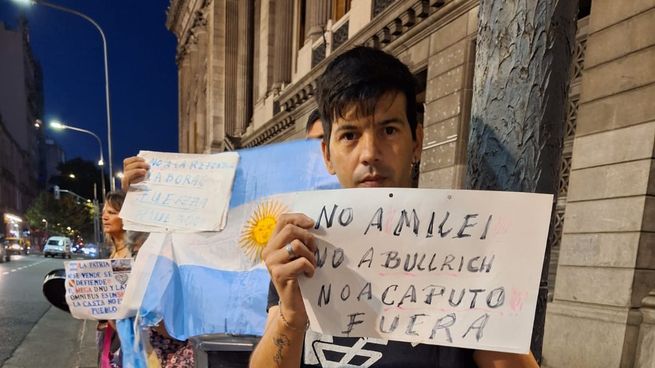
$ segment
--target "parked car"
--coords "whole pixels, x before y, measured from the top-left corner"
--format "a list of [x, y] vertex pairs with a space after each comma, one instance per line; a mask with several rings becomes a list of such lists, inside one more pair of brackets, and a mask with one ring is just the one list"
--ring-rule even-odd
[[25, 245], [25, 241], [21, 239], [15, 238], [6, 238], [5, 242], [5, 246], [7, 253], [11, 255], [11, 254], [16, 255], [27, 254], [27, 249]]
[[9, 262], [10, 260], [10, 256], [6, 248], [6, 241], [5, 241], [2, 239], [0, 239], [0, 263]]
[[58, 236], [55, 236], [48, 238], [43, 250], [44, 257], [51, 257], [60, 256], [63, 258], [72, 258], [71, 248], [72, 244], [70, 238]]

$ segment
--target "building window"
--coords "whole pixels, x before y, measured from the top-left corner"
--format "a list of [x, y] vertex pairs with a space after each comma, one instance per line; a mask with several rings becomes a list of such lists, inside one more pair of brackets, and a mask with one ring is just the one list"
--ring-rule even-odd
[[312, 51], [312, 60], [311, 67], [313, 68], [321, 62], [326, 56], [326, 47], [325, 43], [322, 43], [314, 49]]
[[388, 6], [392, 4], [395, 0], [374, 0], [373, 3], [373, 17], [377, 16], [385, 10]]
[[334, 30], [333, 36], [332, 51], [336, 50], [336, 49], [348, 40], [349, 21], [345, 21], [335, 32]]
[[332, 3], [331, 15], [331, 19], [336, 22], [340, 19], [350, 10], [351, 6], [351, 0], [334, 0], [330, 3]]

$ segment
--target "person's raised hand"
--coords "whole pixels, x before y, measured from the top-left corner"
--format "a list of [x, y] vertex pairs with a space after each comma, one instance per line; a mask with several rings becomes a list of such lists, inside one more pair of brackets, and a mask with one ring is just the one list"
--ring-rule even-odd
[[123, 176], [121, 180], [121, 187], [123, 191], [127, 191], [130, 185], [137, 183], [144, 180], [150, 167], [143, 158], [136, 156], [131, 157], [127, 158], [123, 161]]
[[298, 276], [303, 274], [311, 278], [315, 272], [316, 262], [315, 255], [316, 245], [315, 238], [308, 230], [314, 225], [314, 221], [305, 214], [284, 214], [280, 216], [271, 237], [262, 253], [263, 259], [271, 276], [271, 280], [277, 291], [279, 296], [281, 312], [286, 322], [296, 328], [304, 328], [308, 321], [298, 282]]

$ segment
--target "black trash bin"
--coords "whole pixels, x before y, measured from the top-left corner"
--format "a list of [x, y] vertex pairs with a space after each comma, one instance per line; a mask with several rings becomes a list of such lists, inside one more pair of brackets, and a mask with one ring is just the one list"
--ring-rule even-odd
[[65, 269], [55, 269], [46, 274], [42, 287], [42, 291], [47, 300], [54, 306], [66, 312], [71, 312], [65, 298], [66, 291], [65, 286], [65, 280], [66, 278]]
[[193, 337], [189, 340], [191, 340], [195, 354], [196, 368], [243, 368], [248, 367], [249, 357], [260, 338], [256, 336], [240, 336], [220, 334], [212, 334]]

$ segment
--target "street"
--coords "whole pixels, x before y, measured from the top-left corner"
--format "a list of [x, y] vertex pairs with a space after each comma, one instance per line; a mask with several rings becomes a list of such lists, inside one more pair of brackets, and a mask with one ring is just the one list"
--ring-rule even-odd
[[[44, 258], [41, 254], [28, 256], [13, 256], [10, 262], [0, 264], [0, 366], [7, 367], [23, 367], [37, 366], [36, 356], [33, 352], [35, 347], [39, 347], [39, 355], [53, 363], [58, 362], [70, 366], [64, 359], [71, 359], [72, 354], [80, 350], [80, 331], [84, 331], [82, 321], [76, 320], [69, 315], [51, 306], [42, 294], [42, 283], [45, 274], [54, 269], [63, 267], [63, 259]], [[39, 327], [40, 324], [57, 328], [44, 334]], [[39, 345], [45, 343], [49, 345], [43, 351]], [[57, 357], [57, 352], [63, 357]]]

